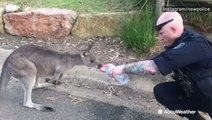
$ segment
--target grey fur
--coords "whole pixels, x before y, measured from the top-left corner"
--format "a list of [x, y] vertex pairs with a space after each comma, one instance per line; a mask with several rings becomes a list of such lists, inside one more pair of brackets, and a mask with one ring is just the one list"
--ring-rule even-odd
[[[9, 81], [11, 76], [12, 76], [22, 81], [24, 86], [24, 100], [23, 105], [30, 108], [34, 108], [38, 110], [47, 111], [54, 111], [54, 109], [49, 107], [48, 107], [38, 104], [33, 103], [31, 99], [31, 95], [33, 88], [38, 88], [53, 85], [49, 83], [55, 83], [56, 85], [60, 79], [61, 78], [64, 71], [71, 68], [76, 65], [86, 65], [90, 67], [95, 67], [97, 68], [99, 64], [95, 62], [95, 58], [90, 54], [88, 53], [92, 46], [91, 44], [88, 49], [83, 52], [79, 54], [61, 53], [41, 47], [40, 47], [33, 45], [27, 45], [19, 48], [15, 50], [11, 53], [5, 61], [3, 66], [1, 75], [0, 80], [0, 91], [3, 91], [6, 87], [6, 86]], [[46, 77], [48, 76], [52, 76], [52, 77], [48, 82], [48, 83], [40, 84], [37, 82], [38, 77]]]

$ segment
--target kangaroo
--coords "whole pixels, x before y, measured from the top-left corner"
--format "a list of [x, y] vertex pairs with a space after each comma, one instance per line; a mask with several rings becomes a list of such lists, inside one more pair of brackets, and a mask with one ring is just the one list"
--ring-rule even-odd
[[[18, 79], [23, 82], [24, 90], [24, 96], [23, 105], [29, 108], [33, 108], [38, 110], [47, 112], [51, 112], [55, 111], [53, 108], [39, 104], [33, 103], [31, 98], [32, 90], [36, 88], [40, 88], [49, 86], [54, 84], [58, 84], [60, 79], [61, 79], [63, 72], [77, 65], [86, 65], [86, 66], [98, 68], [98, 66], [101, 66], [95, 59], [92, 54], [88, 54], [93, 44], [91, 44], [87, 49], [78, 54], [62, 53], [58, 52], [45, 48], [33, 45], [26, 45], [16, 49], [11, 53], [5, 61], [2, 68], [2, 71], [0, 79], [0, 92], [2, 92], [6, 87], [11, 77], [11, 76]], [[38, 81], [38, 77], [46, 77], [48, 76], [52, 76], [46, 83], [40, 84]]]

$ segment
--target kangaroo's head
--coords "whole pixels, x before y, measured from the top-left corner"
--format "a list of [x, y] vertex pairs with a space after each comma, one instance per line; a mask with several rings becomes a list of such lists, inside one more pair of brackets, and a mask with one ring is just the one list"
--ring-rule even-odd
[[101, 64], [100, 63], [96, 61], [95, 57], [90, 53], [90, 51], [93, 45], [93, 43], [91, 43], [88, 47], [87, 49], [83, 50], [82, 51], [80, 54], [83, 62], [84, 64], [85, 65], [89, 67], [92, 67], [97, 68], [101, 67]]

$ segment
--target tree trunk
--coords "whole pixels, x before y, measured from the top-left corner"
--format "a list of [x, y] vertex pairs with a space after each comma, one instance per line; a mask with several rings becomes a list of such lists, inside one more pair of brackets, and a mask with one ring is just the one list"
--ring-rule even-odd
[[165, 4], [165, 0], [156, 0], [156, 6], [155, 11], [156, 19], [158, 19], [158, 18], [162, 13], [162, 8]]

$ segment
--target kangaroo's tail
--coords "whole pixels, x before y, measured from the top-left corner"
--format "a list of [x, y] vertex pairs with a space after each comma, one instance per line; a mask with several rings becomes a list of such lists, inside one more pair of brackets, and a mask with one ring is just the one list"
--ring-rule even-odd
[[0, 91], [1, 93], [3, 89], [4, 90], [6, 87], [11, 77], [8, 71], [7, 63], [5, 62], [2, 68], [2, 70], [0, 80]]

